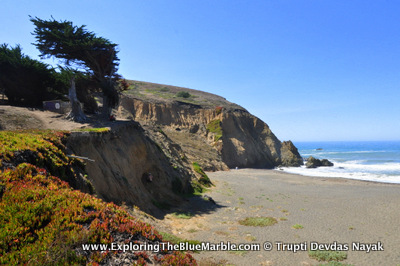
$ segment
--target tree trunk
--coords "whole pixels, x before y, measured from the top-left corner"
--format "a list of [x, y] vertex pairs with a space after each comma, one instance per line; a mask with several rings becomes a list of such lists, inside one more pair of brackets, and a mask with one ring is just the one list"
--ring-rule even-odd
[[67, 117], [69, 119], [79, 122], [85, 121], [87, 118], [84, 113], [81, 107], [81, 105], [76, 95], [75, 79], [76, 78], [72, 77], [70, 82], [71, 84], [71, 86], [69, 90], [69, 98], [71, 106], [71, 110]]
[[102, 114], [105, 119], [109, 119], [111, 115], [113, 107], [114, 108], [118, 104], [119, 98], [117, 91], [115, 89], [115, 85], [113, 81], [104, 79], [101, 83], [101, 86], [103, 94], [103, 105]]
[[102, 115], [105, 119], [109, 119], [111, 115], [112, 109], [110, 106], [109, 101], [109, 97], [107, 97], [103, 92], [103, 100]]

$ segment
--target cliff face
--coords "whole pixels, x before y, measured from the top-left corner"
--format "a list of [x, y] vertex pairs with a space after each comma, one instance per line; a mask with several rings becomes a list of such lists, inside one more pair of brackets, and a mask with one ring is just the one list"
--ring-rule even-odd
[[[153, 205], [167, 202], [172, 205], [176, 204], [182, 199], [176, 194], [185, 193], [189, 190], [190, 184], [191, 174], [183, 168], [174, 167], [158, 146], [145, 135], [143, 129], [136, 122], [127, 122], [115, 127], [112, 131], [100, 133], [90, 132], [73, 132], [68, 139], [67, 146], [73, 154], [80, 156], [87, 157], [95, 162], [87, 161], [86, 168], [89, 178], [95, 189], [97, 195], [106, 200], [118, 203], [124, 202], [129, 205], [136, 205], [142, 210], [157, 215], [159, 210]], [[149, 179], [149, 173], [152, 173], [152, 183]]]
[[[283, 143], [273, 134], [268, 125], [239, 106], [233, 104], [218, 96], [201, 92], [201, 95], [196, 95], [197, 91], [185, 89], [190, 92], [193, 98], [189, 100], [175, 97], [171, 100], [151, 97], [143, 97], [143, 94], [127, 95], [123, 97], [117, 115], [120, 118], [132, 119], [139, 122], [149, 131], [152, 138], [157, 142], [164, 142], [159, 137], [159, 131], [169, 141], [178, 145], [189, 159], [200, 163], [205, 170], [224, 170], [235, 167], [248, 168], [272, 168], [280, 165], [291, 166], [300, 166], [303, 162], [295, 147], [291, 142]], [[164, 91], [170, 88], [163, 86]], [[206, 102], [207, 96], [211, 99]]]

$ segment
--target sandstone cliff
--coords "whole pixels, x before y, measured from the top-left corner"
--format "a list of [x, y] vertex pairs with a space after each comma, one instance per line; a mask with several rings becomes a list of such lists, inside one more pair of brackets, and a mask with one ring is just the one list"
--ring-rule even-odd
[[[126, 92], [122, 99], [117, 115], [120, 118], [125, 118], [137, 121], [146, 129], [150, 137], [161, 146], [166, 153], [170, 153], [174, 159], [185, 158], [192, 162], [196, 161], [206, 170], [225, 170], [236, 167], [271, 168], [281, 165], [290, 166], [298, 166], [304, 163], [295, 146], [290, 142], [282, 142], [273, 134], [268, 125], [239, 106], [230, 102], [219, 96], [199, 91], [171, 86], [150, 83], [131, 81], [130, 90]], [[177, 156], [170, 152], [170, 146], [178, 147], [183, 152]]]

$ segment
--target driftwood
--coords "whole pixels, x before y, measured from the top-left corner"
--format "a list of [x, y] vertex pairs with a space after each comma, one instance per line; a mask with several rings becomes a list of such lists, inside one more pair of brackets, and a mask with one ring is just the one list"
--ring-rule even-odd
[[77, 156], [71, 155], [67, 155], [68, 157], [81, 159], [90, 161], [94, 162], [96, 161], [87, 157]]

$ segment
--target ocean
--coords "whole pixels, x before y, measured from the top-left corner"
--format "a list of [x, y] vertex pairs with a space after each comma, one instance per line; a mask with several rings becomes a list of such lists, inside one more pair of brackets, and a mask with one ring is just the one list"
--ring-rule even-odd
[[307, 158], [310, 156], [320, 159], [327, 159], [334, 163], [334, 167], [321, 167], [313, 169], [308, 169], [303, 166], [299, 168], [283, 168], [284, 171], [301, 175], [325, 177], [334, 177], [354, 179], [388, 183], [400, 183], [400, 141], [374, 141], [338, 142], [294, 142], [302, 157]]

